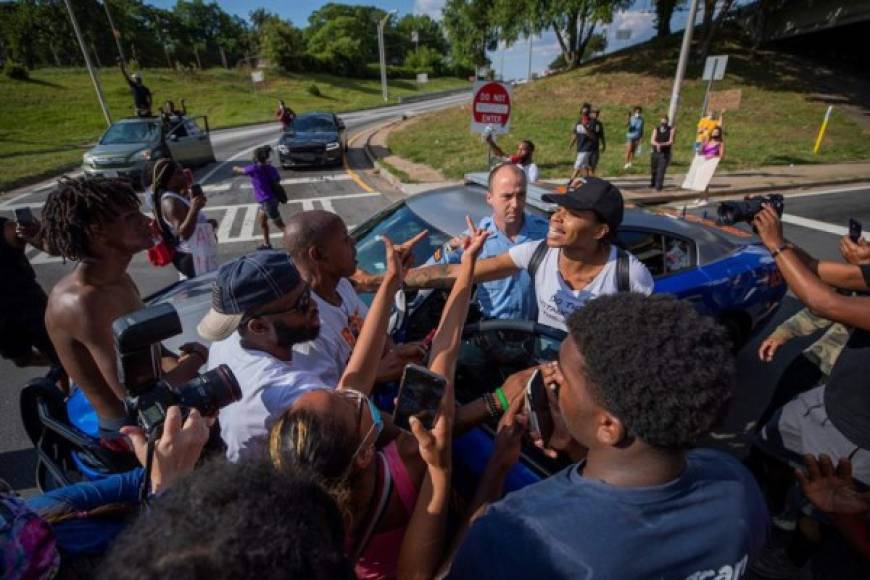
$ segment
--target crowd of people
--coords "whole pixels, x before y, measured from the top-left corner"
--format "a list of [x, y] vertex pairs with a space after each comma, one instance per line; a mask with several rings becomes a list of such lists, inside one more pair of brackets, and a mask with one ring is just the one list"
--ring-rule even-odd
[[[366, 272], [357, 265], [355, 242], [341, 216], [313, 209], [281, 218], [279, 172], [269, 164], [269, 148], [257, 148], [251, 164], [236, 172], [251, 177], [264, 242], [257, 250], [218, 265], [214, 224], [205, 215], [206, 196], [188, 171], [170, 159], [159, 159], [147, 172], [149, 219], [126, 181], [95, 177], [63, 178], [45, 201], [40, 223], [1, 219], [0, 271], [28, 292], [4, 294], [3, 326], [19, 325], [14, 342], [4, 333], [1, 354], [22, 365], [49, 361], [63, 370], [59, 388], [80, 388], [97, 415], [100, 444], [108, 453], [143, 467], [58, 489], [25, 501], [0, 488], [0, 573], [9, 578], [52, 577], [58, 570], [108, 578], [216, 577], [309, 578], [707, 578], [786, 577], [800, 570], [833, 532], [863, 558], [870, 557], [870, 406], [866, 382], [870, 328], [870, 245], [845, 237], [842, 262], [816, 260], [784, 238], [778, 213], [766, 206], [752, 223], [792, 292], [807, 307], [762, 342], [758, 357], [770, 362], [785, 342], [826, 327], [827, 333], [791, 363], [759, 421], [753, 451], [744, 463], [724, 451], [701, 447], [733, 398], [736, 361], [725, 330], [684, 301], [654, 292], [653, 278], [643, 263], [616, 243], [625, 205], [619, 189], [593, 174], [607, 143], [599, 109], [584, 103], [572, 133], [576, 171], [565, 192], [542, 196], [555, 209], [548, 221], [526, 210], [527, 187], [538, 175], [532, 141], [522, 141], [510, 156], [487, 134], [488, 147], [502, 162], [489, 172], [486, 201], [493, 211], [439, 249], [425, 264], [414, 264], [414, 250], [427, 231], [402, 241], [384, 238], [384, 272]], [[177, 353], [161, 346], [159, 364], [164, 381], [178, 387], [208, 370], [227, 367], [238, 382], [241, 397], [212, 416], [170, 406], [156, 443], [129, 416], [112, 327], [114, 321], [146, 306], [127, 267], [139, 252], [154, 252], [156, 243], [166, 248], [161, 258], [189, 278], [217, 269], [210, 309], [195, 329], [203, 341], [184, 344]], [[566, 333], [557, 354], [496, 382], [484, 343], [461, 335], [473, 300], [484, 319], [533, 320]], [[411, 366], [420, 364], [446, 383], [432, 422], [415, 416], [402, 428], [376, 399]], [[396, 344], [388, 334], [388, 319], [397, 291], [440, 290], [447, 296], [438, 322], [427, 340]], [[470, 492], [458, 502], [452, 451], [454, 438], [487, 422], [494, 426], [494, 448]], [[533, 484], [505, 494], [508, 476], [520, 460], [525, 443], [568, 465]], [[23, 253], [28, 243], [78, 264], [45, 295]], [[663, 116], [651, 133], [652, 186], [661, 189], [676, 131]], [[553, 432], [531, 421], [527, 388], [536, 372], [543, 378]], [[627, 118], [625, 164], [630, 168], [644, 135], [642, 109], [637, 106]], [[459, 365], [479, 385], [482, 396], [456, 404]], [[700, 143], [699, 155], [724, 155], [721, 121]], [[271, 247], [270, 222], [283, 233], [281, 249]], [[295, 114], [281, 102], [276, 117], [284, 125]], [[374, 293], [369, 306], [358, 293]]]

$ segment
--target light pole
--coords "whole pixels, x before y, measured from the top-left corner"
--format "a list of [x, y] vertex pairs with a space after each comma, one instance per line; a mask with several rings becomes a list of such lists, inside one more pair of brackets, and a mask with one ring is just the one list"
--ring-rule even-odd
[[528, 38], [529, 42], [528, 65], [527, 80], [529, 83], [532, 79], [532, 65], [533, 43], [533, 37], [531, 33]]
[[684, 77], [688, 59], [695, 20], [697, 8], [697, 0], [691, 0], [690, 6], [677, 67], [670, 103], [668, 114], [668, 119], [671, 126], [676, 126], [675, 120], [680, 94], [681, 83]]
[[103, 0], [103, 4], [107, 17], [109, 23], [112, 30], [112, 35], [115, 40], [119, 54], [122, 64], [126, 65], [126, 60], [125, 56], [123, 52], [122, 45], [120, 39], [120, 31], [116, 27], [113, 20], [108, 4], [108, 0]]
[[98, 97], [101, 108], [108, 126], [111, 126], [112, 122], [109, 110], [105, 100], [97, 74], [93, 67], [90, 57], [69, 0], [64, 0], [66, 6], [69, 14], [74, 31], [83, 54], [86, 66]]
[[382, 89], [382, 94], [384, 102], [388, 102], [388, 95], [386, 71], [386, 62], [384, 40], [384, 30], [386, 23], [393, 14], [397, 13], [397, 10], [391, 10], [379, 21], [377, 31], [378, 35], [379, 51]]

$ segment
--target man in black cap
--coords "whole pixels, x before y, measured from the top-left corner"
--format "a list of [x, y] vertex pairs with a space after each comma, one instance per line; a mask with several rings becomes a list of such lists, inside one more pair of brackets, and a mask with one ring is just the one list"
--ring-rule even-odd
[[[623, 216], [623, 198], [618, 189], [606, 180], [591, 177], [575, 180], [566, 193], [543, 195], [542, 200], [559, 206], [551, 216], [546, 239], [517, 245], [504, 254], [479, 261], [475, 271], [475, 283], [507, 278], [524, 269], [534, 281], [539, 323], [565, 330], [567, 317], [590, 300], [599, 296], [624, 291], [651, 294], [654, 280], [646, 267], [633, 256], [612, 244]], [[449, 288], [454, 282], [458, 265], [431, 265], [410, 270], [404, 279], [407, 288]]]
[[402, 273], [400, 252], [394, 251], [390, 241], [385, 239], [388, 268], [361, 330], [354, 350], [338, 385], [325, 385], [317, 375], [300, 369], [292, 363], [293, 344], [316, 339], [320, 330], [320, 320], [317, 306], [311, 295], [311, 289], [301, 276], [289, 255], [276, 251], [257, 251], [225, 264], [220, 268], [212, 289], [212, 307], [197, 327], [199, 334], [211, 343], [209, 355], [209, 369], [227, 364], [238, 380], [243, 396], [241, 400], [221, 409], [219, 416], [222, 437], [227, 445], [227, 457], [232, 461], [250, 458], [261, 452], [263, 442], [273, 422], [302, 394], [313, 389], [332, 388], [353, 388], [368, 395], [374, 383], [377, 366], [367, 362], [378, 359], [385, 346], [387, 322], [393, 298], [401, 283]]

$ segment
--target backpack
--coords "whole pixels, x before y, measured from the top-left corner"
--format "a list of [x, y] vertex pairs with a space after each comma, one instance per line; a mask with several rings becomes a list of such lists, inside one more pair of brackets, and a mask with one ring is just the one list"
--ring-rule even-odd
[[[623, 249], [617, 246], [617, 268], [616, 272], [617, 280], [617, 292], [626, 292], [630, 291], [630, 267], [628, 253]], [[546, 240], [541, 240], [533, 253], [527, 269], [529, 275], [534, 282], [536, 273], [548, 250]]]

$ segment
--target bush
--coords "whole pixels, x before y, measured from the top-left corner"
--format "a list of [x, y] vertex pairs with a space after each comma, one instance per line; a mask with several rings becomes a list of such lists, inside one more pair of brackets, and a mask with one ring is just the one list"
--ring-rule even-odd
[[9, 59], [4, 66], [4, 74], [11, 79], [20, 80], [29, 80], [29, 72], [25, 66]]
[[323, 95], [322, 94], [319, 88], [316, 84], [312, 83], [306, 87], [306, 92], [311, 95], [315, 97], [320, 97]]

